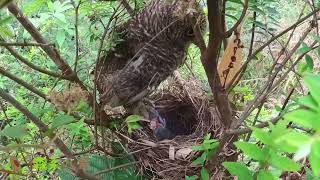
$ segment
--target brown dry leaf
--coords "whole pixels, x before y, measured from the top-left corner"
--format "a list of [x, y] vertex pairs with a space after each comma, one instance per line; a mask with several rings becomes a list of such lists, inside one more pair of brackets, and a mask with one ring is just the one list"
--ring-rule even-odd
[[10, 163], [12, 167], [13, 172], [18, 173], [20, 171], [21, 167], [21, 166], [17, 158], [13, 156], [11, 156], [10, 159]]
[[175, 150], [174, 146], [170, 145], [169, 150], [169, 159], [171, 160], [175, 160]]
[[62, 111], [70, 112], [80, 104], [78, 103], [82, 100], [86, 101], [88, 96], [87, 92], [85, 91], [79, 86], [75, 84], [72, 84], [70, 87], [63, 90], [61, 92], [51, 91], [48, 93], [48, 97], [56, 107], [58, 109]]
[[176, 156], [177, 158], [186, 159], [191, 152], [193, 151], [192, 148], [188, 147], [188, 148], [179, 149], [176, 153]]
[[218, 66], [218, 71], [222, 85], [226, 85], [224, 86], [228, 88], [229, 84], [235, 76], [236, 74], [242, 66], [242, 62], [243, 48], [238, 47], [238, 41], [235, 35], [233, 35], [229, 43], [228, 44], [223, 56]]

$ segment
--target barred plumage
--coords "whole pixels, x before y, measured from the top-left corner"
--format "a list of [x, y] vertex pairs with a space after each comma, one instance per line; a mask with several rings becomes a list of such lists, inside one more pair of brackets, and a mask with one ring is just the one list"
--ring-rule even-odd
[[180, 66], [184, 63], [187, 50], [190, 44], [195, 42], [195, 36], [193, 32], [195, 22], [199, 23], [201, 31], [204, 31], [206, 23], [204, 14], [199, 5], [193, 0], [177, 0], [172, 3], [169, 3], [162, 0], [156, 0], [147, 6], [130, 20], [126, 24], [127, 32], [124, 38], [124, 43], [130, 43], [121, 46], [127, 48], [120, 52], [121, 58], [113, 56], [114, 58], [118, 58], [118, 63], [122, 63], [127, 59], [126, 63], [118, 72], [113, 74], [112, 86], [108, 88], [105, 101], [112, 107], [129, 104], [140, 100], [147, 95], [150, 90], [156, 87], [176, 70]]

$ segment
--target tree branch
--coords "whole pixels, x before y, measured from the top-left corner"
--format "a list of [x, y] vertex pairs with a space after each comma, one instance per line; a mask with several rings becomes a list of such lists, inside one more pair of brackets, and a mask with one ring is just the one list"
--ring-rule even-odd
[[221, 121], [224, 127], [224, 132], [220, 139], [220, 144], [219, 148], [214, 156], [207, 162], [206, 166], [211, 173], [215, 167], [219, 162], [217, 158], [220, 152], [231, 137], [225, 133], [225, 130], [229, 129], [233, 118], [232, 112], [228, 98], [226, 90], [222, 86], [217, 69], [217, 64], [221, 47], [222, 42], [225, 38], [225, 34], [223, 28], [224, 25], [222, 20], [223, 14], [222, 12], [223, 8], [223, 0], [207, 0], [208, 11], [209, 29], [210, 33], [209, 38], [209, 43], [207, 48], [205, 52], [201, 54], [201, 60], [203, 65], [213, 94], [221, 117]]
[[54, 44], [46, 44], [31, 42], [11, 42], [13, 43], [7, 42], [0, 42], [0, 46], [24, 46], [22, 47], [29, 46], [54, 46]]
[[120, 0], [120, 2], [122, 5], [127, 11], [132, 18], [134, 15], [134, 11], [126, 0]]
[[[9, 11], [10, 11], [23, 26], [38, 43], [45, 44], [49, 44], [49, 42], [41, 35], [37, 29], [31, 22], [23, 13], [17, 6], [15, 3], [10, 3], [8, 6]], [[68, 75], [75, 76], [74, 73], [71, 68], [67, 63], [66, 60], [61, 57], [56, 48], [48, 46], [40, 46], [55, 63], [62, 71], [64, 74]]]
[[35, 65], [25, 58], [21, 56], [18, 52], [11, 47], [6, 45], [3, 46], [15, 57], [15, 58], [19, 60], [26, 65], [31, 68], [37, 71], [48, 75], [54, 77], [69, 80], [71, 80], [71, 77], [60, 74], [47, 70]]
[[1, 67], [0, 68], [0, 74], [4, 75], [5, 76], [14, 81], [20, 85], [24, 87], [35, 94], [45, 99], [45, 100], [49, 100], [48, 99], [45, 94], [40, 91], [32, 86], [32, 85], [29, 84], [23, 80], [17, 77], [9, 72], [8, 72]]
[[208, 0], [208, 11], [209, 27], [210, 31], [208, 47], [204, 53], [201, 57], [201, 60], [207, 75], [211, 89], [217, 102], [223, 125], [227, 128], [230, 126], [232, 118], [232, 113], [226, 92], [222, 86], [220, 80], [219, 75], [217, 69], [217, 61], [218, 61], [221, 44], [224, 38], [223, 34], [223, 27], [221, 23], [221, 14], [222, 0], [212, 1]]

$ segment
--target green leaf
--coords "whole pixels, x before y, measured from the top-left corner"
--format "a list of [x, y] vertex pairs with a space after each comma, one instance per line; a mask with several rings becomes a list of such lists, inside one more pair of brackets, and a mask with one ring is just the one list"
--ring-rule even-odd
[[54, 5], [52, 1], [47, 1], [47, 4], [49, 11], [53, 12], [54, 10]]
[[293, 111], [284, 115], [284, 118], [295, 123], [303, 126], [306, 128], [320, 129], [320, 114], [317, 112], [312, 111], [304, 109], [300, 109]]
[[141, 120], [143, 118], [141, 116], [137, 115], [131, 115], [127, 117], [126, 120], [128, 123], [133, 122], [137, 122]]
[[203, 146], [202, 145], [200, 146], [192, 146], [192, 150], [197, 151], [204, 151], [205, 150]]
[[198, 178], [198, 176], [196, 175], [192, 175], [194, 176], [185, 176], [185, 180], [197, 180]]
[[310, 136], [306, 135], [306, 134], [295, 131], [291, 131], [291, 132], [285, 134], [281, 136], [281, 135], [277, 138], [278, 137], [274, 137], [276, 138], [275, 143], [276, 143], [280, 146], [283, 146], [283, 144], [287, 144], [292, 146], [295, 147], [296, 150], [295, 151], [302, 146], [307, 143], [311, 141], [312, 140]]
[[307, 70], [308, 70], [308, 65], [302, 62], [300, 62], [298, 66], [298, 72], [300, 75], [304, 75]]
[[309, 90], [311, 95], [318, 104], [320, 104], [320, 90], [319, 92], [320, 86], [320, 75], [316, 75], [318, 76], [306, 76], [304, 77], [304, 81], [306, 84]]
[[260, 171], [259, 172], [257, 176], [257, 180], [275, 180], [279, 179], [277, 178], [269, 171], [262, 170]]
[[319, 106], [317, 102], [313, 99], [311, 95], [307, 95], [309, 96], [305, 96], [299, 99], [298, 102], [298, 103], [302, 105], [310, 108], [315, 111], [317, 111], [319, 108]]
[[239, 162], [224, 162], [223, 165], [231, 174], [238, 177], [238, 180], [251, 180], [253, 179], [252, 174], [252, 172], [243, 164]]
[[237, 4], [244, 5], [242, 1], [240, 0], [229, 0], [226, 2], [232, 2]]
[[68, 22], [66, 20], [66, 19], [65, 15], [61, 13], [55, 13], [54, 15], [56, 18], [64, 23]]
[[55, 118], [54, 119], [52, 123], [51, 127], [55, 129], [56, 128], [60, 127], [64, 125], [69, 124], [73, 122], [75, 122], [75, 118], [72, 116], [64, 114], [61, 114], [59, 115]]
[[271, 156], [270, 162], [272, 165], [273, 166], [283, 171], [297, 171], [301, 169], [301, 165], [297, 163], [290, 159], [290, 158], [278, 155], [276, 152], [274, 152], [270, 154]]
[[45, 6], [46, 0], [36, 0], [26, 3], [24, 3], [23, 10], [23, 12], [27, 15], [32, 15], [32, 14], [37, 12], [41, 7], [43, 7], [44, 4]]
[[28, 134], [28, 130], [26, 126], [28, 125], [24, 124], [21, 124], [23, 125], [18, 125], [10, 127], [8, 126], [4, 129], [1, 131], [0, 130], [0, 135], [14, 138], [20, 138]]
[[0, 19], [0, 26], [6, 25], [7, 23], [12, 22], [10, 21], [14, 18], [10, 16], [6, 17], [4, 19]]
[[271, 136], [270, 137], [270, 133], [268, 133], [261, 129], [257, 128], [253, 128], [253, 136], [255, 137], [265, 144], [269, 145], [273, 145], [273, 140]]
[[302, 45], [302, 46], [297, 52], [297, 53], [302, 54], [309, 52], [311, 49], [307, 44], [303, 42]]
[[139, 123], [135, 122], [128, 122], [127, 124], [128, 128], [128, 132], [131, 133], [135, 130], [140, 129], [142, 129], [142, 127]]
[[251, 143], [245, 142], [241, 142], [239, 141], [235, 143], [236, 147], [238, 148], [246, 154], [246, 155], [255, 160], [264, 161], [266, 157], [266, 153], [265, 155], [264, 153], [261, 148], [260, 148], [256, 145]]
[[309, 159], [311, 167], [312, 170], [315, 176], [320, 176], [320, 162], [319, 164], [320, 160], [320, 142], [319, 140], [317, 141], [312, 144], [311, 151]]
[[65, 40], [66, 36], [65, 35], [65, 31], [63, 30], [59, 30], [56, 36], [56, 40], [59, 46], [62, 47], [63, 44]]
[[312, 57], [310, 55], [306, 55], [305, 58], [307, 65], [310, 70], [313, 70], [314, 66], [314, 63]]
[[315, 180], [313, 173], [309, 168], [306, 168], [306, 170], [307, 180]]
[[76, 108], [75, 107], [75, 111], [78, 111], [84, 113], [88, 113], [86, 112], [90, 111], [90, 107], [88, 103], [86, 101], [82, 100], [80, 100], [80, 101]]
[[192, 162], [194, 165], [203, 165], [205, 162], [207, 158], [207, 152], [203, 152], [202, 155]]
[[201, 172], [201, 176], [202, 180], [209, 180], [209, 174], [206, 168], [202, 167]]
[[204, 140], [209, 140], [211, 137], [211, 133], [210, 133], [206, 134], [206, 136], [204, 138]]

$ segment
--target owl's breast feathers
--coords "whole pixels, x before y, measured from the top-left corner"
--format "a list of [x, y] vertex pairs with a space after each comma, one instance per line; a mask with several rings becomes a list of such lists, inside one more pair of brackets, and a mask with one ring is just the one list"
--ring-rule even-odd
[[[146, 90], [153, 89], [169, 76], [180, 66], [184, 63], [187, 49], [194, 38], [188, 34], [193, 27], [192, 21], [188, 20], [189, 15], [186, 14], [184, 18], [176, 14], [181, 11], [181, 7], [176, 5], [180, 3], [170, 4], [160, 0], [157, 0], [146, 7], [128, 22], [128, 28], [123, 43], [131, 44], [124, 47], [129, 47], [123, 51], [127, 54], [132, 54], [132, 56], [128, 57], [126, 65], [117, 72], [112, 81], [112, 86], [110, 86], [112, 92], [111, 96], [116, 96], [111, 98], [113, 102], [109, 102], [114, 106], [125, 105], [134, 98], [140, 99], [147, 95]], [[178, 0], [188, 3], [195, 0]], [[197, 6], [198, 13], [202, 15], [202, 10]], [[142, 96], [137, 98], [137, 95], [141, 95]]]

